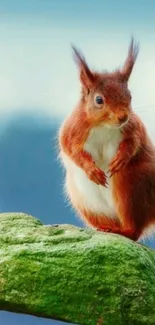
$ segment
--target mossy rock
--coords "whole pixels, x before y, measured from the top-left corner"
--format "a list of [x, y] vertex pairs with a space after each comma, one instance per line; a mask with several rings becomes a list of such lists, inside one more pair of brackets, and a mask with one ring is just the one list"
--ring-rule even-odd
[[24, 313], [85, 325], [132, 325], [150, 324], [155, 325], [155, 251], [118, 235], [102, 233], [88, 229], [83, 229], [69, 225], [45, 226], [38, 220], [28, 215], [19, 213], [0, 214], [0, 309], [10, 311]]

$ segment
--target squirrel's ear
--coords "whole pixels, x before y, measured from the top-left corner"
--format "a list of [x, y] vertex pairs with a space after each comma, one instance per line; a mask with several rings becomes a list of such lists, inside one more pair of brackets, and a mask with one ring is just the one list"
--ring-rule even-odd
[[86, 62], [84, 57], [76, 47], [72, 45], [73, 55], [75, 61], [78, 67], [80, 74], [80, 80], [82, 84], [82, 86], [88, 89], [91, 89], [96, 79], [95, 76], [90, 70]]
[[139, 46], [138, 43], [135, 42], [133, 36], [132, 38], [129, 46], [128, 53], [127, 57], [122, 69], [120, 71], [122, 81], [127, 82], [129, 78], [131, 73], [136, 60], [138, 55], [139, 50]]

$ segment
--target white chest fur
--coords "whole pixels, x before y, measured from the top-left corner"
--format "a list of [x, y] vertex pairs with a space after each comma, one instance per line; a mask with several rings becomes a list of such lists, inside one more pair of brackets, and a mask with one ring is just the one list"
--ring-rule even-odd
[[122, 133], [121, 135], [120, 129], [115, 129], [103, 126], [99, 126], [91, 130], [91, 131], [87, 140], [85, 144], [84, 149], [90, 153], [94, 159], [98, 167], [100, 167], [106, 172], [109, 164], [116, 153], [119, 144], [122, 138]]
[[[78, 191], [83, 198], [83, 203], [85, 208], [89, 210], [98, 214], [103, 214], [110, 218], [116, 218], [116, 213], [115, 208], [112, 196], [112, 181], [109, 179], [107, 179], [109, 184], [108, 188], [98, 185], [93, 182], [89, 180], [85, 172], [74, 163], [69, 157], [63, 156], [63, 158], [67, 171], [72, 170], [73, 181]], [[84, 149], [91, 154], [96, 163], [97, 166], [102, 169], [106, 173], [108, 169], [110, 163], [112, 159], [115, 155], [119, 144], [122, 139], [120, 129], [114, 129], [103, 126], [98, 126], [100, 127], [93, 128], [90, 133], [84, 146]], [[66, 188], [69, 195], [70, 193], [70, 188]]]

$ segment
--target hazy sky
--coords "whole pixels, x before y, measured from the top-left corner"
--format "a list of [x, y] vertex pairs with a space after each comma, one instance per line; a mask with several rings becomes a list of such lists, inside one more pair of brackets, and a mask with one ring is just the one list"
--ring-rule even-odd
[[52, 116], [57, 116], [61, 117], [68, 114], [77, 102], [79, 93], [79, 84], [77, 70], [72, 58], [70, 43], [74, 43], [82, 50], [86, 57], [90, 67], [112, 69], [122, 64], [126, 55], [129, 41], [132, 33], [140, 43], [140, 54], [130, 81], [130, 87], [133, 93], [133, 104], [149, 128], [150, 133], [155, 136], [154, 126], [155, 122], [154, 112], [155, 106], [155, 1], [134, 1], [110, 0], [106, 1], [100, 0], [54, 0], [29, 0], [25, 1], [17, 0], [0, 1], [0, 107], [1, 113], [9, 114], [17, 110], [21, 111], [35, 109], [38, 113], [43, 110]]

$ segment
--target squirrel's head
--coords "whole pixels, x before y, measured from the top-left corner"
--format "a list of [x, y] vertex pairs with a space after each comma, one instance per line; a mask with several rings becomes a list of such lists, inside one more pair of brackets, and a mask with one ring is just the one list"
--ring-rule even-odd
[[81, 53], [73, 46], [74, 57], [77, 64], [79, 70], [80, 80], [82, 87], [82, 98], [83, 106], [86, 111], [87, 115], [90, 120], [92, 124], [97, 125], [103, 122], [108, 126], [115, 127], [120, 127], [126, 124], [128, 120], [131, 110], [131, 96], [130, 92], [128, 88], [128, 81], [138, 54], [138, 44], [135, 44], [133, 37], [129, 46], [128, 53], [127, 57], [123, 66], [121, 69], [118, 69], [111, 73], [109, 72], [98, 73], [90, 70], [85, 59]]

